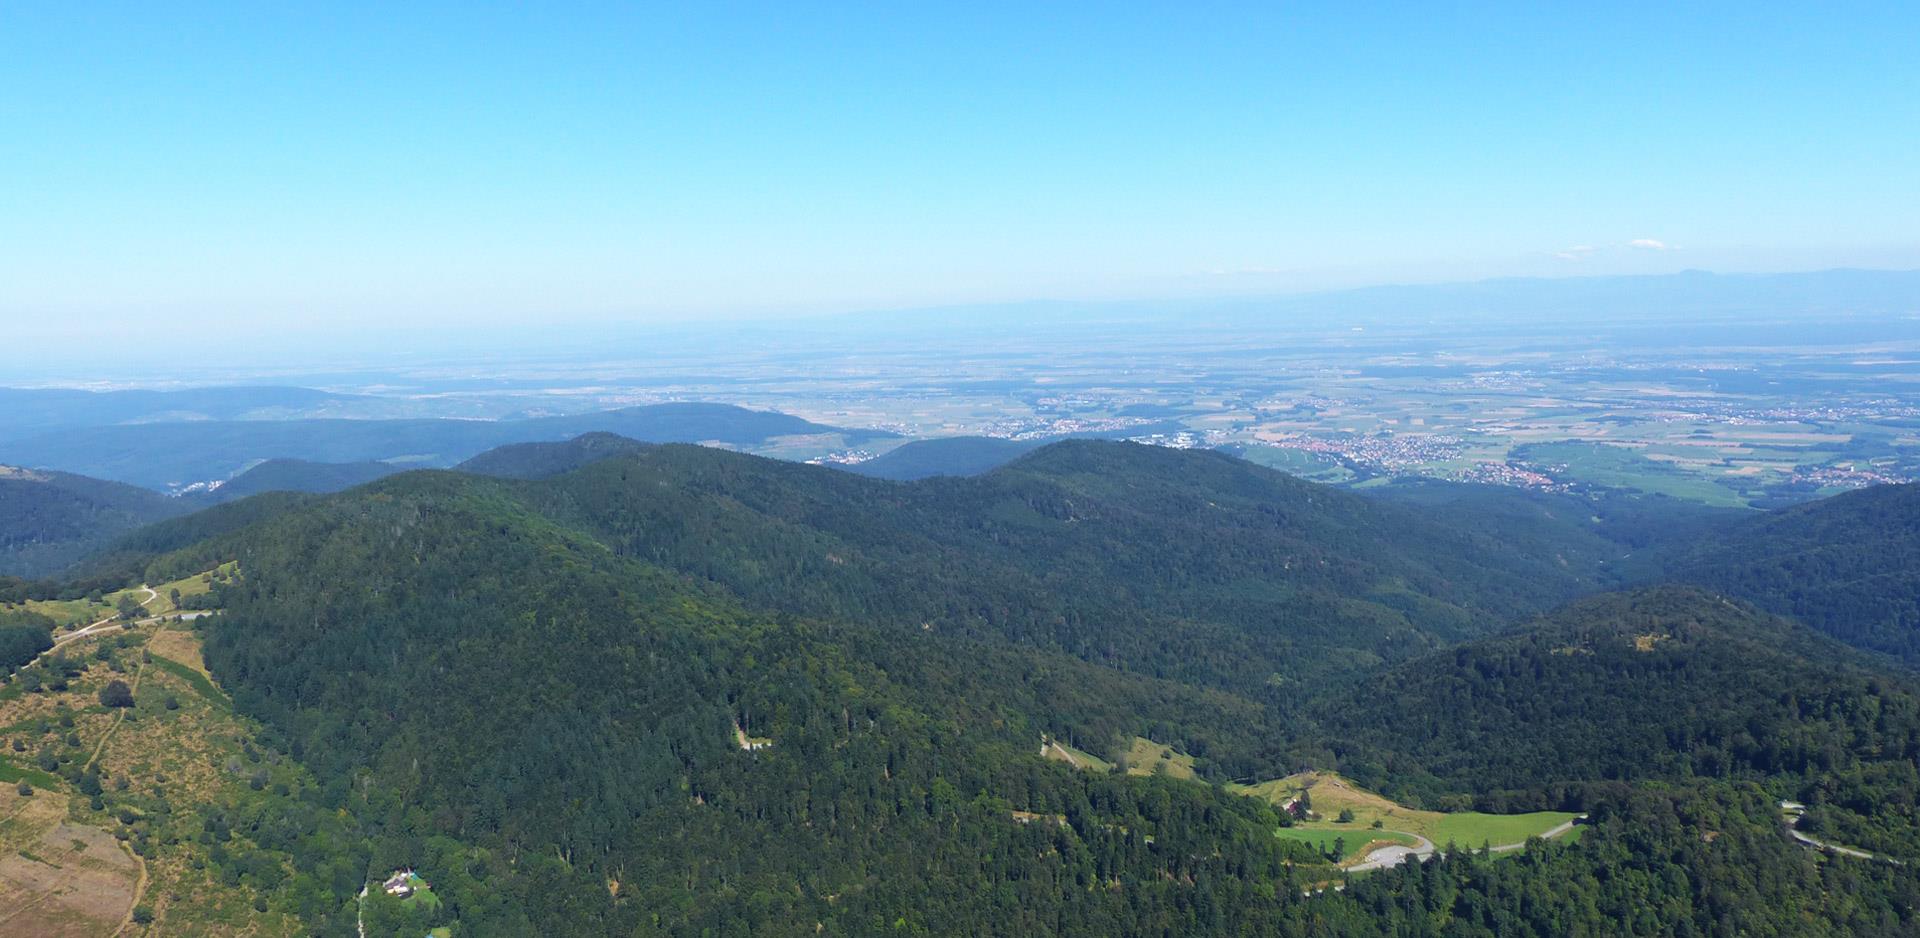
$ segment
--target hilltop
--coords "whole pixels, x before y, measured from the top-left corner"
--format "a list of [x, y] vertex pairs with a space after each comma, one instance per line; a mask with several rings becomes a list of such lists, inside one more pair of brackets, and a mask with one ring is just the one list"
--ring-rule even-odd
[[596, 432], [584, 434], [565, 441], [510, 444], [489, 450], [455, 466], [456, 471], [512, 479], [541, 479], [561, 474], [602, 459], [639, 452], [649, 445], [614, 433]]

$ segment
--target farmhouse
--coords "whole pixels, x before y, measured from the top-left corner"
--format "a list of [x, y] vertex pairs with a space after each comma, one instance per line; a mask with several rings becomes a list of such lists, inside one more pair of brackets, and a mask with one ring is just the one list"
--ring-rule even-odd
[[403, 899], [412, 895], [414, 891], [413, 881], [416, 877], [411, 869], [395, 871], [383, 884], [383, 889], [388, 895]]

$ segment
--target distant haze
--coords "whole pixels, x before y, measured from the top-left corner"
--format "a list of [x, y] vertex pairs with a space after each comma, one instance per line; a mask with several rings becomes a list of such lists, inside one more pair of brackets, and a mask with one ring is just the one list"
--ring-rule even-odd
[[536, 6], [488, 8], [429, 4], [252, 6], [181, 13], [162, 5], [14, 5], [0, 13], [0, 329], [12, 352], [120, 365], [183, 353], [218, 364], [259, 355], [437, 353], [512, 332], [588, 334], [635, 325], [1050, 300], [1174, 300], [1499, 277], [1920, 266], [1920, 97], [1911, 93], [1915, 8], [1895, 3], [1833, 13], [1815, 6], [1442, 9], [1315, 4], [1053, 8], [918, 4], [881, 9]]

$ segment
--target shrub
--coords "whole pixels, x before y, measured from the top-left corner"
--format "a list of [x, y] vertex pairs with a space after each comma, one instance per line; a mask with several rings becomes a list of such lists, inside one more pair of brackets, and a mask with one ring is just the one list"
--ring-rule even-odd
[[99, 693], [100, 702], [105, 706], [115, 708], [134, 707], [134, 699], [131, 689], [123, 680], [113, 680], [104, 686]]

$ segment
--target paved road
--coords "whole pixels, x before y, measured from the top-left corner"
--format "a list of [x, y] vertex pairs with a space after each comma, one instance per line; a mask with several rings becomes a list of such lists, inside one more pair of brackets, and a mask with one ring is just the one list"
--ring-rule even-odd
[[1861, 859], [1882, 861], [1897, 866], [1905, 866], [1903, 862], [1894, 858], [1881, 856], [1870, 852], [1827, 842], [1813, 837], [1798, 830], [1797, 826], [1803, 815], [1804, 807], [1795, 803], [1783, 802], [1783, 822], [1789, 835], [1797, 842], [1820, 851]]
[[1347, 868], [1348, 872], [1361, 872], [1394, 867], [1412, 857], [1423, 861], [1437, 852], [1434, 844], [1426, 838], [1406, 832], [1382, 831], [1382, 833], [1404, 833], [1414, 838], [1417, 843], [1413, 846], [1395, 845], [1379, 848], [1369, 852], [1362, 861]]
[[[1407, 832], [1387, 831], [1384, 833], [1402, 833], [1414, 838], [1417, 842], [1413, 847], [1398, 845], [1378, 848], [1368, 853], [1361, 862], [1346, 868], [1349, 873], [1391, 868], [1404, 862], [1410, 857], [1417, 858], [1423, 861], [1439, 852], [1430, 840]], [[1543, 840], [1550, 839], [1563, 835], [1572, 830], [1577, 821], [1585, 819], [1584, 814], [1537, 835]], [[1526, 845], [1526, 841], [1490, 846], [1492, 852], [1507, 852], [1521, 849]]]

